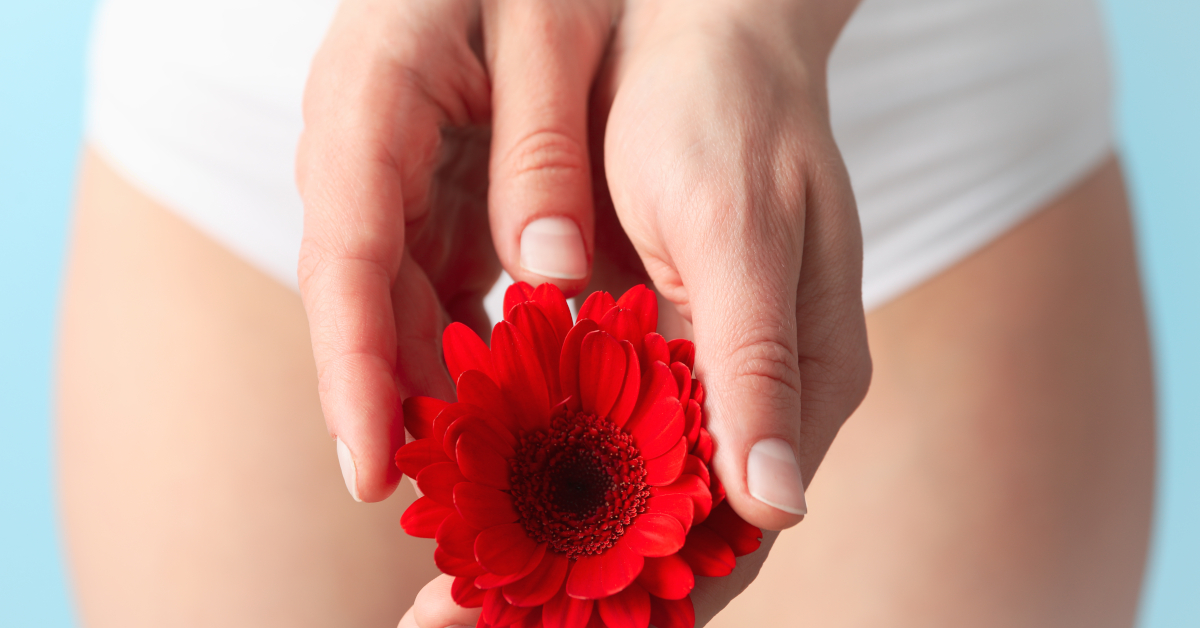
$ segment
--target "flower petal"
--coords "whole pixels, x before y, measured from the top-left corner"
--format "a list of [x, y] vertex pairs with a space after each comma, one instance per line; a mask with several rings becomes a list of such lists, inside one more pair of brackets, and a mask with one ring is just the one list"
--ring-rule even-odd
[[649, 624], [651, 611], [650, 597], [646, 590], [634, 582], [617, 594], [598, 600], [597, 605], [601, 617], [608, 628], [647, 628]]
[[687, 532], [678, 519], [668, 514], [645, 512], [638, 516], [622, 538], [632, 550], [646, 557], [660, 557], [676, 553], [684, 546]]
[[692, 379], [690, 370], [684, 364], [677, 362], [672, 362], [669, 367], [676, 381], [678, 393], [677, 398], [683, 401], [688, 400], [690, 397]]
[[404, 428], [416, 439], [427, 438], [431, 435], [433, 420], [449, 403], [432, 397], [414, 396], [404, 400], [403, 405]]
[[695, 628], [695, 613], [690, 596], [679, 600], [652, 599], [651, 606], [651, 621], [656, 628]]
[[543, 283], [534, 290], [532, 301], [535, 301], [555, 329], [559, 346], [572, 326], [572, 317], [565, 297], [558, 287], [550, 283]]
[[705, 427], [701, 427], [697, 439], [696, 444], [692, 449], [691, 453], [707, 463], [712, 460], [714, 445], [710, 434]]
[[528, 282], [518, 281], [510, 285], [505, 291], [502, 315], [505, 320], [509, 320], [509, 313], [513, 307], [521, 303], [534, 299], [535, 289]]
[[683, 409], [677, 399], [664, 397], [649, 407], [639, 408], [624, 429], [632, 435], [637, 446], [644, 458], [652, 459], [664, 454], [674, 446], [682, 438], [685, 424]]
[[671, 359], [667, 341], [660, 335], [656, 333], [648, 333], [643, 340], [643, 352], [646, 359], [645, 365], [649, 365], [657, 361], [669, 364]]
[[628, 290], [617, 300], [616, 305], [631, 311], [639, 322], [642, 338], [646, 334], [657, 331], [658, 305], [656, 294], [644, 285], [636, 285]]
[[682, 471], [687, 453], [687, 442], [686, 438], [681, 437], [675, 446], [659, 457], [646, 461], [645, 466], [647, 473], [645, 480], [650, 486], [663, 486], [671, 484], [677, 480]]
[[453, 556], [465, 560], [475, 561], [474, 543], [480, 531], [468, 524], [455, 512], [447, 517], [438, 528], [435, 537], [438, 547]]
[[699, 432], [702, 422], [702, 415], [699, 403], [693, 399], [687, 401], [685, 412], [685, 436], [688, 441], [688, 447], [689, 451], [693, 448], [697, 441], [699, 436]]
[[630, 342], [638, 349], [644, 341], [644, 332], [637, 317], [632, 311], [619, 307], [613, 307], [599, 322], [600, 328], [620, 340]]
[[587, 320], [581, 320], [579, 324], [575, 325], [568, 333], [563, 343], [560, 359], [560, 382], [563, 398], [572, 400], [571, 410], [579, 410], [579, 378], [580, 356], [583, 340], [589, 334], [599, 329], [595, 321]]
[[577, 599], [568, 595], [565, 590], [560, 590], [558, 594], [546, 603], [543, 607], [543, 623], [546, 628], [586, 628], [591, 615], [594, 603], [592, 599]]
[[471, 482], [461, 482], [454, 488], [454, 500], [456, 509], [467, 523], [482, 530], [493, 526], [518, 521], [518, 516], [512, 504], [511, 497], [506, 493], [484, 485]]
[[677, 493], [650, 497], [647, 501], [647, 511], [642, 514], [658, 513], [667, 514], [677, 519], [685, 530], [691, 529], [694, 516], [694, 508], [692, 500], [689, 496]]
[[640, 375], [640, 366], [637, 352], [631, 343], [624, 340], [621, 344], [625, 354], [626, 362], [624, 380], [621, 386], [621, 391], [609, 415], [609, 420], [619, 427], [625, 425], [631, 415], [640, 395], [641, 380]]
[[646, 558], [644, 567], [637, 581], [642, 586], [651, 594], [660, 598], [674, 600], [686, 597], [694, 587], [695, 582], [693, 572], [686, 562], [676, 554], [655, 558]]
[[475, 557], [482, 566], [490, 572], [502, 575], [510, 575], [522, 570], [538, 548], [538, 543], [529, 537], [520, 523], [511, 523], [494, 526], [483, 530], [477, 537], [475, 543]]
[[417, 440], [403, 446], [396, 452], [395, 461], [398, 468], [406, 475], [415, 479], [422, 469], [432, 464], [450, 461], [442, 449], [440, 441], [429, 438]]
[[453, 488], [459, 483], [467, 480], [460, 472], [458, 465], [452, 462], [444, 462], [427, 466], [417, 476], [417, 487], [425, 496], [448, 508], [454, 508]]
[[729, 545], [714, 531], [705, 526], [699, 526], [691, 531], [687, 536], [687, 540], [679, 554], [688, 564], [696, 575], [708, 577], [722, 577], [730, 574], [736, 565], [735, 555]]
[[550, 404], [546, 378], [533, 347], [508, 321], [501, 321], [494, 326], [492, 338], [492, 355], [499, 385], [512, 410], [516, 413], [518, 422], [522, 429], [529, 430], [546, 429], [549, 425]]
[[402, 527], [409, 535], [420, 538], [435, 538], [437, 529], [447, 517], [453, 514], [454, 510], [438, 503], [431, 498], [422, 496], [409, 505], [402, 515], [400, 523]]
[[457, 442], [464, 433], [473, 433], [489, 441], [493, 448], [503, 457], [507, 458], [513, 456], [515, 452], [513, 448], [517, 443], [516, 439], [508, 429], [495, 418], [479, 416], [463, 416], [453, 423], [447, 428], [443, 437], [443, 450], [452, 460], [457, 461]]
[[581, 558], [576, 561], [567, 580], [566, 593], [572, 597], [582, 599], [596, 599], [617, 593], [633, 582], [641, 570], [643, 561], [642, 555], [635, 551], [622, 539], [602, 554]]
[[453, 322], [443, 331], [443, 351], [447, 367], [453, 381], [457, 381], [462, 373], [468, 370], [477, 370], [495, 380], [495, 373], [490, 352], [486, 344], [473, 330], [461, 323]]
[[587, 319], [593, 320], [598, 323], [617, 303], [610, 293], [601, 291], [597, 291], [588, 296], [579, 310], [577, 319], [577, 323]]
[[711, 476], [707, 465], [696, 456], [689, 454], [686, 458], [684, 464], [683, 473], [688, 473], [697, 475], [706, 486], [711, 486]]
[[512, 431], [516, 431], [520, 427], [513, 412], [496, 381], [479, 371], [475, 370], [468, 370], [458, 377], [457, 384], [457, 394], [459, 401], [484, 409], [497, 419]]
[[475, 577], [456, 577], [451, 588], [451, 595], [453, 600], [460, 606], [466, 608], [476, 608], [481, 607], [486, 593], [474, 586]]
[[619, 396], [624, 379], [627, 360], [622, 344], [608, 333], [598, 331], [588, 334], [584, 339], [581, 347], [579, 367], [579, 385], [581, 408], [585, 413], [590, 413], [602, 418], [607, 416]]
[[490, 589], [486, 594], [484, 599], [482, 615], [483, 620], [493, 626], [507, 626], [522, 619], [530, 612], [529, 608], [513, 606], [504, 599], [500, 589]]
[[680, 338], [671, 340], [667, 342], [671, 362], [679, 362], [683, 364], [690, 370], [694, 369], [695, 346], [693, 342], [689, 340]]
[[544, 604], [562, 590], [562, 586], [568, 572], [569, 562], [564, 556], [548, 550], [539, 565], [534, 570], [521, 580], [504, 585], [504, 594], [507, 600], [514, 605], [527, 606], [536, 606]]
[[756, 551], [761, 543], [762, 531], [744, 520], [734, 512], [730, 505], [726, 502], [714, 508], [709, 516], [705, 521], [705, 526], [710, 528], [720, 535], [729, 545], [735, 556], [742, 556]]
[[672, 494], [682, 494], [687, 496], [692, 500], [694, 509], [693, 516], [693, 526], [701, 522], [707, 517], [713, 506], [713, 498], [708, 486], [697, 476], [685, 473], [681, 475], [679, 480], [665, 487], [651, 487], [650, 491], [652, 496]]
[[547, 553], [547, 544], [539, 543], [532, 555], [520, 571], [507, 575], [503, 575], [489, 572], [477, 578], [476, 586], [485, 589], [497, 588], [523, 580], [539, 567]]
[[505, 491], [510, 488], [509, 482], [510, 470], [508, 461], [497, 449], [494, 442], [473, 431], [466, 431], [459, 437], [456, 446], [456, 457], [458, 466], [463, 476], [472, 481]]
[[705, 390], [703, 384], [697, 380], [694, 380], [692, 386], [692, 399], [702, 406], [705, 398]]
[[475, 577], [483, 575], [485, 571], [475, 560], [466, 560], [452, 555], [439, 547], [434, 549], [434, 561], [436, 566], [444, 573], [457, 577]]
[[561, 341], [552, 325], [543, 312], [533, 303], [522, 303], [514, 307], [508, 316], [516, 330], [528, 340], [536, 355], [546, 382], [549, 397], [555, 404], [561, 397], [559, 360], [561, 349]]

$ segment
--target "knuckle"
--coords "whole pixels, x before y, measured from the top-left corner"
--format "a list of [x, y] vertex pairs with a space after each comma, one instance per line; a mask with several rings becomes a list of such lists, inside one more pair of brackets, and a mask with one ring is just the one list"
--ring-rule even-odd
[[543, 174], [547, 173], [572, 175], [577, 174], [588, 175], [588, 160], [585, 146], [579, 141], [560, 131], [543, 129], [527, 134], [514, 144], [512, 149], [506, 155], [503, 163], [508, 174], [514, 177], [520, 177], [532, 174]]
[[801, 395], [801, 381], [796, 351], [790, 344], [771, 335], [761, 334], [744, 339], [736, 345], [730, 356], [733, 367], [731, 374], [734, 380], [751, 392], [775, 401], [794, 402]]

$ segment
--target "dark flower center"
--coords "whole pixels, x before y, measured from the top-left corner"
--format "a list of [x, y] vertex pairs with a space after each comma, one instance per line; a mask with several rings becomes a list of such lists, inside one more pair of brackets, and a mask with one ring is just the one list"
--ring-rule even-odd
[[631, 437], [609, 421], [587, 414], [565, 414], [553, 418], [549, 430], [523, 434], [511, 462], [510, 492], [522, 524], [531, 538], [572, 559], [602, 553], [614, 544], [638, 515], [645, 510], [649, 493], [644, 462]]

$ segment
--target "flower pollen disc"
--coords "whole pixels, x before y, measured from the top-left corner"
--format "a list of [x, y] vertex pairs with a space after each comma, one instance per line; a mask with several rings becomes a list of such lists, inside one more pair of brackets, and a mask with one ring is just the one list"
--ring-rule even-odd
[[609, 421], [587, 414], [564, 411], [552, 418], [549, 430], [524, 433], [511, 460], [511, 495], [521, 523], [530, 537], [572, 560], [605, 552], [622, 536], [638, 515], [645, 511], [650, 494], [644, 461], [631, 436]]

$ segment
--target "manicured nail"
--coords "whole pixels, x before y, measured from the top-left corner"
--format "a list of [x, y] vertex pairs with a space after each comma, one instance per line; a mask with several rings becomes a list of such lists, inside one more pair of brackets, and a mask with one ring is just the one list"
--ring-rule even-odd
[[336, 440], [336, 446], [339, 463], [347, 489], [355, 501], [361, 502], [358, 492], [356, 466], [351, 452], [339, 436]]
[[578, 227], [574, 221], [565, 217], [546, 217], [535, 220], [527, 225], [522, 232], [520, 244], [520, 265], [526, 270], [548, 278], [575, 280], [587, 277], [587, 261], [582, 236]]
[[776, 438], [770, 438], [759, 441], [751, 448], [747, 463], [747, 482], [750, 494], [756, 499], [783, 511], [797, 515], [807, 514], [807, 509], [801, 472], [792, 448], [786, 441]]

